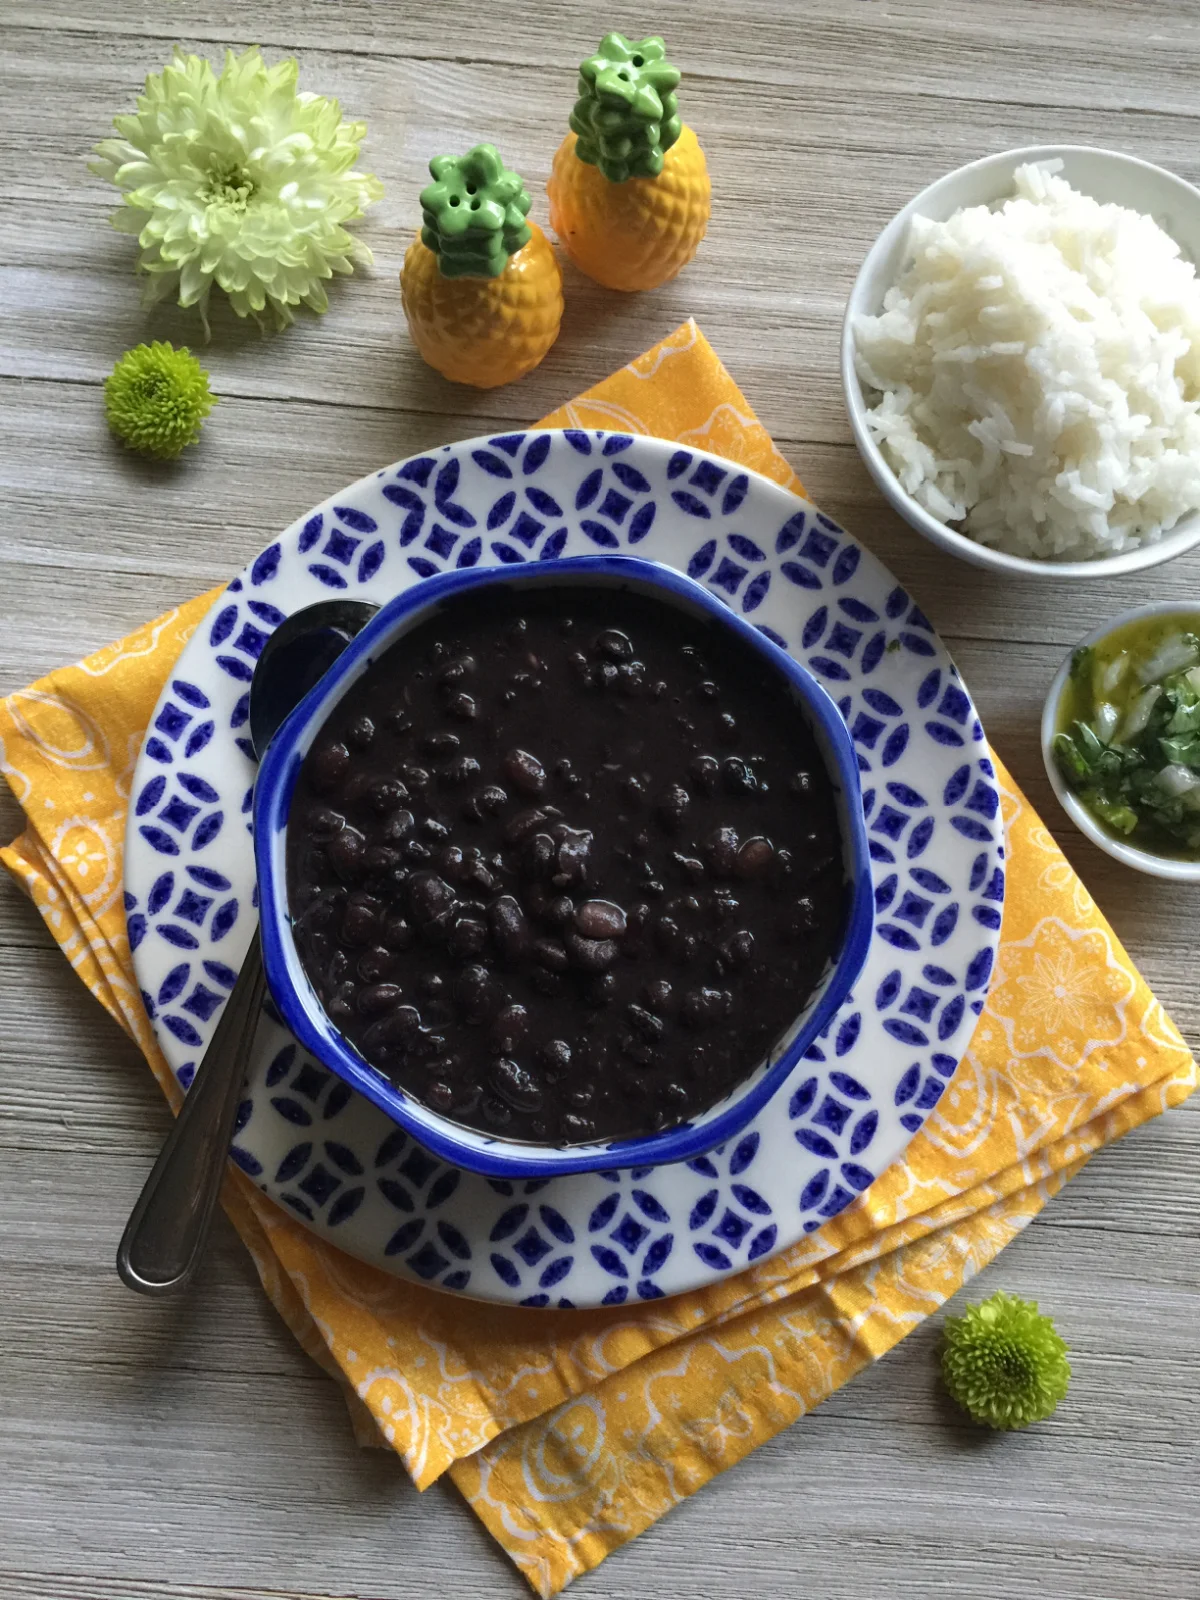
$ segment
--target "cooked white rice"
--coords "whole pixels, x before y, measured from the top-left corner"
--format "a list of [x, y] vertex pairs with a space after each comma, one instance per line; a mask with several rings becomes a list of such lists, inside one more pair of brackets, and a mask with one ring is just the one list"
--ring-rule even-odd
[[1012, 554], [1061, 560], [1101, 557], [1156, 540], [1200, 502], [1200, 281], [1174, 241], [1148, 216], [1083, 195], [1057, 174], [1061, 161], [1017, 168], [1014, 196], [1000, 204], [961, 209], [946, 222], [913, 219], [908, 264], [877, 315], [855, 321], [858, 376], [877, 396], [868, 423], [905, 490], [940, 521], [956, 524], [974, 539]]

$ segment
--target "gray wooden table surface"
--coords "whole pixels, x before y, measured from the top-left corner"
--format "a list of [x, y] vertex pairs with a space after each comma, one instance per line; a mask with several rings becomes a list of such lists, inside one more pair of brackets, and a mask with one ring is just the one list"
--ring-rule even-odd
[[[1051, 140], [1115, 146], [1200, 181], [1200, 5], [1193, 0], [738, 0], [662, 0], [653, 8], [403, 0], [193, 0], [1, 0], [0, 22], [0, 695], [229, 575], [297, 513], [367, 471], [427, 445], [538, 417], [694, 314], [816, 497], [895, 569], [951, 644], [992, 737], [1190, 1041], [1200, 1043], [1196, 926], [1200, 892], [1136, 879], [1067, 830], [1041, 773], [1035, 738], [1041, 694], [1060, 656], [1081, 633], [1121, 607], [1150, 598], [1196, 601], [1200, 555], [1122, 582], [1006, 584], [934, 552], [885, 510], [851, 446], [836, 374], [840, 308], [864, 249], [891, 212], [942, 170], [1001, 148]], [[145, 1065], [73, 977], [27, 902], [0, 882], [0, 1596], [60, 1600], [265, 1600], [265, 1596], [519, 1596], [525, 1586], [450, 1489], [416, 1495], [395, 1458], [355, 1448], [339, 1396], [278, 1323], [224, 1219], [196, 1292], [183, 1304], [143, 1303], [122, 1290], [111, 1267], [115, 1243], [168, 1120]], [[1023, 1437], [983, 1436], [964, 1426], [937, 1394], [935, 1317], [871, 1370], [583, 1580], [582, 1590], [615, 1597], [918, 1597], [1191, 1600], [1200, 1593], [1200, 1525], [1195, 1518], [1200, 1098], [1102, 1153], [981, 1280], [1043, 1301], [1073, 1345], [1076, 1378], [1059, 1418]], [[128, 241], [107, 228], [111, 198], [83, 158], [177, 41], [215, 56], [226, 43], [299, 54], [304, 81], [370, 122], [365, 162], [388, 187], [361, 230], [378, 264], [334, 293], [331, 313], [266, 341], [219, 315], [205, 357], [221, 400], [199, 448], [172, 470], [136, 464], [105, 436], [99, 386], [117, 354], [143, 338], [199, 339], [179, 312], [141, 313]], [[423, 368], [406, 339], [396, 280], [428, 157], [489, 137], [525, 176], [544, 222], [544, 178], [574, 90], [574, 65], [608, 27], [663, 30], [685, 72], [684, 109], [709, 153], [717, 209], [700, 257], [677, 282], [650, 296], [610, 297], [568, 269], [564, 333], [542, 367], [517, 388], [482, 395], [447, 385]], [[3, 799], [0, 835], [17, 831], [18, 811]]]

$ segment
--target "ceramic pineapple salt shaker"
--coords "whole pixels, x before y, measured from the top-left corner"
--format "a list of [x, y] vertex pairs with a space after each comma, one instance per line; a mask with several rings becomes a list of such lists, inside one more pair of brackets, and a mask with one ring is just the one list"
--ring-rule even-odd
[[569, 256], [583, 272], [606, 287], [628, 291], [657, 287], [676, 275], [694, 256], [710, 220], [711, 187], [704, 156], [694, 132], [680, 120], [675, 92], [681, 72], [666, 60], [664, 40], [656, 36], [633, 42], [616, 31], [605, 36], [596, 54], [581, 63], [577, 101], [570, 118], [571, 131], [556, 153], [549, 183], [550, 221]]
[[542, 360], [558, 336], [563, 310], [561, 268], [541, 228], [527, 220], [531, 200], [518, 174], [505, 167], [495, 146], [481, 143], [460, 157], [438, 156], [429, 164], [433, 182], [420, 193], [424, 227], [407, 252], [401, 273], [402, 302], [412, 337], [425, 361], [449, 379], [482, 388], [494, 387], [522, 377]]

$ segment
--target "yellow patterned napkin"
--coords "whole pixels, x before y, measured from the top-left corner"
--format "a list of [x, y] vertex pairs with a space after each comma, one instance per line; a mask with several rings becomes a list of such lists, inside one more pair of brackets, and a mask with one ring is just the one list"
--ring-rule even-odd
[[[902, 1163], [883, 1175], [855, 1205], [789, 1251], [734, 1278], [671, 1300], [582, 1314], [484, 1306], [392, 1279], [322, 1243], [233, 1172], [223, 1196], [268, 1292], [304, 1348], [345, 1384], [360, 1440], [391, 1445], [421, 1488], [447, 1472], [538, 1594], [548, 1597], [820, 1401], [897, 1341], [993, 1258], [1099, 1147], [1192, 1093], [1198, 1073], [1189, 1051], [1023, 795], [998, 765], [1011, 858], [1002, 939], [991, 993], [961, 1068]], [[121, 856], [126, 800], [141, 737], [173, 661], [215, 597], [214, 590], [76, 666], [58, 671], [0, 705], [0, 765], [28, 817], [26, 832], [0, 857], [27, 890], [80, 977], [139, 1044], [173, 1104], [180, 1097], [138, 999], [121, 905]], [[713, 449], [796, 489], [797, 480], [692, 322], [546, 421], [667, 436]]]

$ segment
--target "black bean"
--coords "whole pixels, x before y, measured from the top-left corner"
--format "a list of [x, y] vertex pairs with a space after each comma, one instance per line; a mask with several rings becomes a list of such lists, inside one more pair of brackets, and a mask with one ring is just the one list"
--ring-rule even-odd
[[615, 940], [586, 938], [569, 930], [564, 936], [564, 943], [572, 965], [587, 973], [605, 972], [616, 961], [620, 952], [620, 947]]
[[637, 775], [630, 775], [621, 780], [620, 787], [621, 792], [626, 801], [632, 805], [637, 806], [644, 802], [646, 794], [645, 785]]
[[696, 687], [696, 693], [699, 698], [708, 701], [715, 701], [719, 696], [719, 687], [713, 680], [703, 680]]
[[[427, 1060], [441, 1055], [447, 1044], [444, 1036], [426, 1027], [421, 1027], [405, 1041], [405, 1049], [418, 1060]], [[397, 1010], [404, 1011], [402, 1007]]]
[[522, 793], [533, 796], [542, 793], [546, 784], [546, 772], [541, 762], [529, 752], [519, 748], [508, 750], [501, 763], [501, 769], [505, 778]]
[[705, 754], [697, 756], [690, 762], [688, 770], [693, 781], [702, 793], [709, 794], [714, 793], [720, 773], [720, 764], [714, 756]]
[[341, 813], [326, 807], [315, 807], [308, 813], [307, 825], [310, 836], [315, 840], [324, 841], [330, 840], [346, 826], [346, 819]]
[[536, 1078], [526, 1069], [510, 1058], [502, 1056], [493, 1063], [489, 1075], [489, 1082], [493, 1090], [517, 1110], [531, 1110], [539, 1108], [543, 1099], [543, 1090]]
[[597, 651], [613, 660], [621, 661], [628, 660], [633, 654], [633, 646], [628, 636], [622, 631], [615, 629], [607, 629], [596, 638], [594, 647]]
[[462, 960], [481, 954], [486, 947], [488, 934], [487, 926], [483, 920], [476, 917], [460, 915], [453, 919], [449, 940], [450, 950]]
[[367, 800], [372, 810], [381, 817], [388, 816], [406, 803], [409, 797], [407, 786], [397, 778], [379, 779], [372, 783], [367, 793]]
[[484, 1021], [498, 1009], [503, 997], [502, 987], [486, 966], [476, 964], [465, 967], [455, 983], [454, 998], [471, 1020], [477, 1022]]
[[678, 832], [684, 824], [691, 804], [691, 798], [687, 790], [680, 784], [672, 784], [660, 793], [655, 802], [655, 810], [661, 824], [670, 832]]
[[[655, 1064], [659, 1053], [657, 1047], [648, 1040], [631, 1034], [625, 1034], [620, 1037], [620, 1047], [623, 1055], [641, 1067], [648, 1068]], [[628, 1094], [637, 1094], [643, 1087], [638, 1076], [630, 1076], [622, 1074]]]
[[364, 836], [356, 829], [346, 826], [326, 845], [329, 861], [343, 882], [352, 883], [360, 876], [364, 868], [365, 842]]
[[367, 848], [363, 854], [363, 864], [366, 871], [372, 874], [385, 874], [401, 864], [403, 858], [400, 851], [387, 845], [375, 845]]
[[512, 895], [502, 895], [493, 900], [488, 908], [488, 917], [493, 941], [498, 952], [503, 960], [514, 964], [520, 958], [528, 944], [528, 926], [523, 908]]
[[431, 774], [428, 769], [413, 763], [405, 763], [401, 769], [401, 775], [406, 785], [412, 790], [422, 793], [430, 787], [432, 780]]
[[739, 840], [737, 832], [732, 826], [722, 826], [713, 830], [704, 841], [703, 850], [713, 872], [722, 877], [731, 876], [735, 870]]
[[540, 966], [531, 969], [528, 974], [528, 984], [541, 994], [551, 998], [559, 996], [563, 992], [564, 982], [562, 975]]
[[535, 881], [547, 878], [553, 874], [557, 857], [557, 848], [555, 840], [546, 832], [537, 832], [525, 840], [521, 850], [520, 863], [522, 875]]
[[497, 1096], [489, 1095], [484, 1097], [481, 1107], [483, 1117], [493, 1128], [504, 1128], [512, 1119], [512, 1108], [503, 1100]]
[[736, 870], [739, 876], [746, 878], [755, 878], [761, 876], [771, 866], [774, 855], [774, 847], [769, 840], [760, 836], [755, 836], [743, 842], [739, 847], [736, 860]]
[[493, 1020], [491, 1034], [493, 1041], [498, 1047], [498, 1053], [502, 1054], [511, 1053], [525, 1036], [528, 1030], [528, 1012], [524, 1006], [513, 1002], [502, 1007]]
[[594, 836], [590, 830], [570, 828], [564, 824], [558, 824], [553, 832], [558, 845], [556, 865], [557, 869], [552, 879], [556, 887], [563, 888], [582, 882], [586, 876]]
[[553, 1038], [540, 1048], [539, 1059], [550, 1075], [562, 1075], [571, 1064], [572, 1053], [570, 1044], [563, 1039]]
[[416, 863], [427, 862], [432, 858], [431, 848], [419, 839], [413, 838], [408, 840], [404, 846], [404, 853], [407, 860]]
[[387, 979], [396, 965], [392, 952], [382, 945], [375, 945], [364, 953], [359, 959], [356, 969], [358, 977], [366, 983], [377, 983]]
[[585, 989], [585, 995], [589, 1004], [594, 1007], [604, 1007], [611, 1003], [615, 996], [617, 988], [616, 979], [610, 971], [594, 975], [589, 979]]
[[415, 824], [413, 813], [405, 808], [394, 812], [388, 819], [380, 836], [383, 842], [390, 844], [401, 843], [411, 832]]
[[555, 972], [564, 972], [570, 963], [565, 946], [554, 939], [543, 938], [534, 941], [532, 948], [533, 957], [544, 967]]
[[515, 814], [504, 828], [504, 839], [511, 844], [518, 843], [550, 820], [551, 812], [544, 808], [528, 808]]
[[448, 826], [438, 818], [428, 815], [420, 824], [420, 832], [427, 839], [437, 842], [443, 841], [449, 837], [450, 830]]
[[453, 1087], [442, 1079], [436, 1079], [423, 1090], [423, 1097], [432, 1110], [445, 1114], [453, 1108], [455, 1095]]
[[457, 882], [461, 880], [465, 857], [463, 849], [456, 845], [448, 845], [439, 852], [437, 859], [439, 868], [443, 875]]
[[812, 794], [814, 787], [814, 781], [811, 773], [802, 769], [794, 774], [789, 783], [789, 793], [798, 798], [806, 798]]
[[706, 868], [702, 860], [676, 851], [672, 853], [672, 859], [686, 880], [699, 883], [706, 875]]
[[409, 886], [409, 907], [416, 924], [423, 927], [453, 909], [456, 897], [453, 888], [435, 873], [424, 871], [413, 874]]
[[474, 756], [460, 755], [438, 770], [438, 780], [443, 787], [459, 787], [479, 777], [481, 770], [481, 764]]
[[347, 731], [348, 742], [361, 752], [369, 749], [375, 737], [375, 725], [372, 719], [366, 715], [362, 715], [353, 722]]
[[561, 1118], [560, 1125], [563, 1142], [569, 1144], [583, 1143], [594, 1137], [596, 1124], [588, 1118], [569, 1112]]
[[722, 742], [730, 745], [736, 741], [738, 733], [738, 727], [736, 719], [732, 714], [724, 713], [718, 719], [718, 732]]
[[366, 945], [374, 942], [380, 933], [380, 920], [377, 906], [351, 902], [346, 908], [342, 921], [340, 936], [344, 943], [351, 945]]
[[675, 1008], [676, 1002], [672, 984], [667, 979], [656, 979], [644, 987], [642, 997], [647, 1007], [660, 1015], [670, 1015]]
[[435, 758], [451, 755], [460, 748], [460, 740], [458, 736], [450, 732], [437, 731], [424, 735], [418, 742], [418, 748], [425, 754]]
[[635, 1029], [648, 1040], [653, 1042], [662, 1039], [665, 1029], [665, 1025], [661, 1017], [641, 1006], [631, 1003], [626, 1009], [626, 1016]]
[[413, 725], [411, 716], [406, 706], [402, 705], [395, 707], [388, 715], [386, 720], [388, 728], [398, 737], [403, 737], [410, 733]]
[[314, 750], [307, 761], [310, 785], [324, 794], [337, 787], [346, 776], [350, 763], [350, 753], [340, 740]]
[[366, 1017], [373, 1017], [389, 1011], [403, 1000], [403, 990], [394, 983], [380, 982], [360, 988], [357, 995], [357, 1003], [360, 1013]]
[[755, 940], [752, 932], [748, 930], [739, 930], [730, 937], [722, 947], [723, 952], [730, 963], [736, 967], [744, 966], [753, 956]]
[[688, 1028], [698, 1031], [712, 1027], [725, 1018], [729, 1013], [732, 997], [728, 991], [707, 987], [691, 989], [685, 994], [680, 1012], [680, 1019]]
[[420, 1013], [410, 1005], [399, 1005], [370, 1027], [364, 1036], [364, 1042], [369, 1049], [376, 1045], [407, 1045], [418, 1036], [421, 1025]]
[[451, 688], [460, 683], [476, 670], [476, 660], [470, 653], [463, 653], [446, 665], [438, 672], [436, 680], [439, 688]]
[[478, 713], [477, 701], [468, 693], [458, 693], [449, 697], [446, 703], [446, 710], [448, 715], [461, 722], [466, 722], [475, 719]]
[[592, 687], [594, 681], [591, 667], [586, 656], [580, 652], [573, 652], [568, 658], [568, 664], [583, 687], [588, 688]]
[[732, 794], [753, 794], [758, 788], [758, 781], [753, 770], [747, 762], [737, 756], [729, 756], [724, 759], [721, 765], [722, 778], [726, 789]]
[[627, 918], [623, 909], [611, 901], [599, 899], [589, 899], [581, 903], [574, 911], [573, 925], [577, 933], [589, 940], [606, 940], [619, 939], [626, 932]]
[[412, 928], [403, 916], [394, 915], [387, 918], [383, 926], [382, 939], [387, 948], [394, 951], [402, 951], [407, 949], [413, 944], [414, 936]]
[[[792, 851], [780, 848], [775, 854], [772, 866], [772, 878], [777, 884], [795, 876], [796, 864]], [[806, 865], [813, 876], [827, 864], [832, 864], [832, 858], [827, 857], [814, 859], [811, 855]]]

